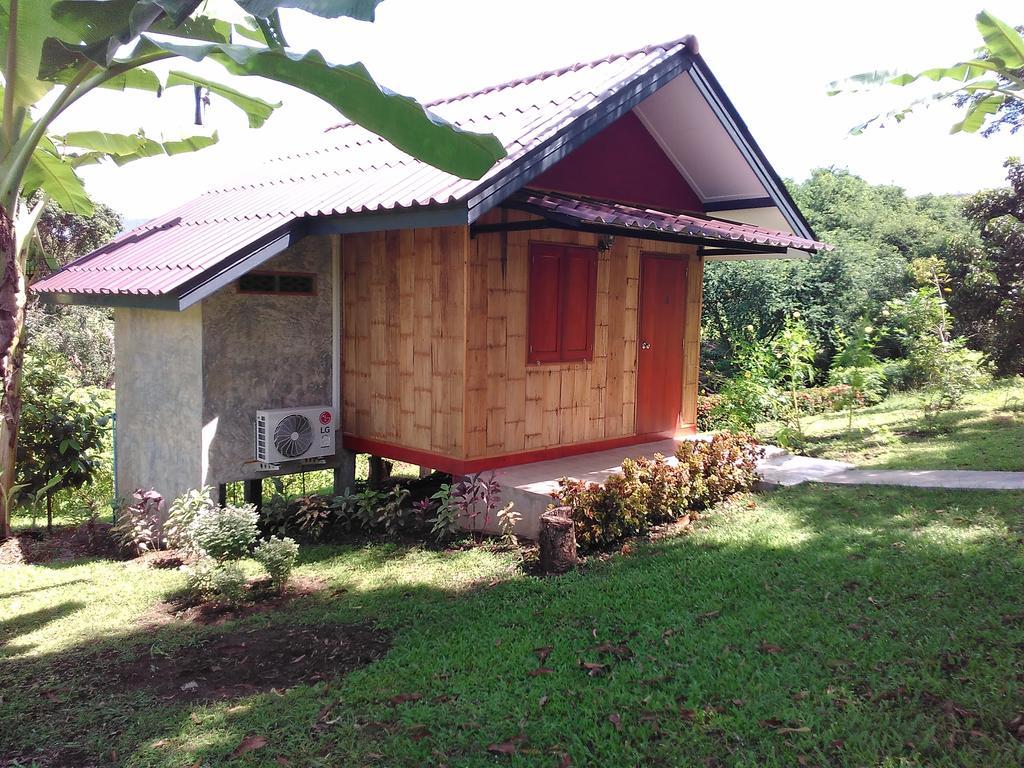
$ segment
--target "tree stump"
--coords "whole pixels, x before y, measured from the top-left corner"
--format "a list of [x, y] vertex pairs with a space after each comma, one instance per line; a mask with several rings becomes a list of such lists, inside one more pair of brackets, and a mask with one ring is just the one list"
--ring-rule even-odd
[[559, 507], [548, 511], [541, 516], [539, 542], [541, 567], [544, 573], [556, 574], [565, 573], [577, 564], [577, 551], [574, 528], [570, 510], [566, 507]]

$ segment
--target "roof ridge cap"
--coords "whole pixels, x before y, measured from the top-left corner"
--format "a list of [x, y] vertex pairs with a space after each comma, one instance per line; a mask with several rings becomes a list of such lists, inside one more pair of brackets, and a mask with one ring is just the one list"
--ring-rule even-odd
[[[689, 34], [663, 43], [653, 44], [623, 52], [612, 53], [600, 58], [589, 61], [575, 63], [558, 68], [541, 72], [470, 91], [457, 95], [433, 100], [423, 105], [426, 109], [501, 90], [558, 76], [582, 69], [593, 67], [620, 59], [626, 59], [641, 55], [645, 55], [657, 50], [667, 51], [678, 46], [686, 47], [695, 55], [699, 54], [699, 46], [696, 36]], [[351, 120], [327, 127], [324, 132], [347, 127], [355, 124]]]

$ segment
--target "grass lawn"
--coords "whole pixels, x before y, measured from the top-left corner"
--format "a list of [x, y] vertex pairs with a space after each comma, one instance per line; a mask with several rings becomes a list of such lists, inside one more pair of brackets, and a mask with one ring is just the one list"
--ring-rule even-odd
[[[147, 629], [139, 624], [154, 603], [181, 587], [181, 573], [102, 561], [0, 568], [0, 765], [7, 757], [50, 748], [51, 763], [140, 765], [551, 766], [604, 766], [995, 766], [1024, 765], [1024, 744], [1008, 732], [1007, 723], [1024, 711], [1024, 612], [1023, 494], [810, 486], [740, 499], [704, 518], [691, 533], [634, 545], [628, 554], [593, 560], [584, 571], [546, 580], [522, 576], [511, 554], [483, 549], [444, 552], [386, 546], [308, 548], [299, 574], [322, 579], [325, 588], [270, 612], [214, 628], [174, 622]], [[138, 660], [163, 663], [210, 636], [230, 631], [370, 621], [392, 637], [386, 656], [339, 679], [210, 704], [176, 703], [115, 684], [117, 666]], [[265, 738], [263, 747], [232, 757], [245, 738]], [[550, 647], [543, 674], [536, 649]], [[494, 743], [515, 754], [488, 754]]]
[[[1024, 382], [1019, 379], [998, 381], [990, 388], [969, 393], [963, 408], [940, 415], [933, 430], [925, 423], [919, 395], [910, 394], [895, 395], [876, 405], [862, 410], [855, 415], [852, 434], [847, 432], [847, 417], [845, 413], [830, 413], [801, 420], [809, 442], [804, 454], [850, 462], [861, 467], [879, 469], [958, 469], [1024, 471]], [[762, 424], [758, 429], [759, 436], [769, 442], [779, 424]]]

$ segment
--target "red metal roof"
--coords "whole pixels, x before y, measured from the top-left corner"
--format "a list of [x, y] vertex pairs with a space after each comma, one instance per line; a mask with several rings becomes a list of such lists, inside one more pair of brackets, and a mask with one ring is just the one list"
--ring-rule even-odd
[[[212, 275], [222, 274], [257, 246], [293, 229], [298, 224], [329, 216], [347, 217], [381, 211], [427, 211], [442, 206], [461, 206], [464, 224], [473, 219], [465, 212], [504, 179], [532, 161], [530, 157], [556, 147], [577, 119], [633, 92], [642, 78], [658, 78], [686, 54], [696, 55], [695, 39], [687, 38], [545, 73], [429, 104], [430, 110], [462, 128], [498, 135], [508, 154], [479, 181], [460, 179], [410, 157], [387, 142], [350, 122], [336, 126], [300, 151], [290, 152], [247, 172], [244, 182], [219, 186], [172, 211], [118, 236], [110, 243], [32, 286], [36, 292], [104, 303], [112, 297], [177, 300]], [[180, 308], [197, 299], [194, 293], [176, 306]]]
[[516, 196], [517, 206], [551, 219], [639, 231], [634, 236], [642, 237], [647, 232], [721, 241], [721, 245], [747, 244], [812, 251], [826, 250], [832, 248], [828, 244], [798, 237], [792, 234], [748, 224], [724, 221], [685, 214], [676, 214], [622, 204], [584, 199], [561, 194], [538, 192], [528, 190]]
[[479, 181], [461, 179], [414, 159], [377, 136], [349, 122], [329, 130], [314, 146], [274, 158], [240, 183], [217, 187], [172, 211], [118, 236], [109, 244], [32, 286], [39, 293], [157, 296], [169, 294], [252, 243], [300, 218], [433, 206], [461, 201], [516, 163], [527, 152], [546, 141], [579, 116], [656, 65], [683, 51], [688, 38], [538, 75], [430, 104], [432, 111], [463, 128], [497, 135], [509, 154]]

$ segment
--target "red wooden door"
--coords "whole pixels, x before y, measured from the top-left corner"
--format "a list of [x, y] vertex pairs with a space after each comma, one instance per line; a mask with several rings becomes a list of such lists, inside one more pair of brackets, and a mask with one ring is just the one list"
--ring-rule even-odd
[[683, 370], [683, 344], [687, 279], [687, 262], [682, 258], [644, 253], [641, 257], [638, 352], [636, 390], [636, 434], [658, 434], [673, 436], [677, 427], [681, 403]]

